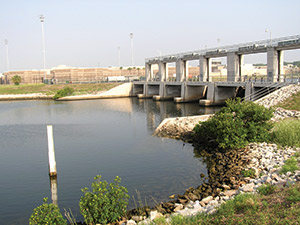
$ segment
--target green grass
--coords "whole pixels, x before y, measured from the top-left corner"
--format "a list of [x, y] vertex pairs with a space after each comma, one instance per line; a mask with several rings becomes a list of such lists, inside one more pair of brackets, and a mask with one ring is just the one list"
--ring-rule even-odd
[[241, 173], [244, 177], [249, 177], [254, 178], [255, 176], [255, 170], [251, 168], [251, 169], [246, 170], [242, 170]]
[[9, 94], [22, 94], [41, 93], [49, 95], [53, 95], [55, 94], [60, 90], [66, 87], [70, 87], [74, 89], [74, 95], [91, 94], [97, 93], [97, 92], [101, 91], [105, 91], [110, 89], [120, 84], [116, 83], [99, 83], [97, 84], [59, 84], [55, 85], [37, 84], [31, 84], [9, 85], [0, 85], [0, 95]]
[[258, 188], [258, 193], [264, 195], [269, 195], [275, 192], [276, 188], [276, 186], [269, 184], [264, 184]]
[[274, 124], [274, 128], [272, 134], [272, 141], [277, 144], [281, 146], [289, 146], [300, 147], [300, 120], [296, 119], [285, 119]]
[[280, 171], [278, 172], [281, 174], [286, 174], [288, 172], [292, 172], [292, 173], [299, 169], [298, 165], [297, 165], [298, 163], [295, 157], [291, 157], [291, 158], [286, 160], [284, 165], [282, 167]]
[[297, 93], [293, 95], [288, 99], [284, 101], [284, 102], [277, 105], [275, 106], [279, 107], [289, 110], [295, 110], [300, 111], [300, 92]]
[[209, 225], [230, 224], [234, 225], [241, 224], [239, 225], [248, 224], [271, 224], [269, 225], [278, 224], [300, 224], [300, 183], [289, 187], [279, 187], [266, 195], [262, 195], [244, 194], [236, 196], [233, 200], [230, 200], [220, 206], [220, 207], [216, 213], [211, 215], [204, 214], [200, 214], [190, 217], [185, 217], [178, 215], [171, 217], [170, 223], [168, 223], [163, 219], [156, 220], [151, 224], [162, 225], [168, 224], [175, 225], [199, 225], [197, 224]]

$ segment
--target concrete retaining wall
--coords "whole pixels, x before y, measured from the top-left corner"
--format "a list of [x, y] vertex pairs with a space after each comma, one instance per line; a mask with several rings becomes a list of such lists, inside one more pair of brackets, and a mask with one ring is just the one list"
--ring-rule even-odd
[[105, 92], [100, 93], [95, 95], [86, 95], [72, 96], [68, 96], [58, 99], [60, 101], [65, 101], [84, 100], [89, 100], [98, 99], [111, 98], [130, 97], [134, 96], [133, 95], [133, 84], [131, 83], [124, 83]]

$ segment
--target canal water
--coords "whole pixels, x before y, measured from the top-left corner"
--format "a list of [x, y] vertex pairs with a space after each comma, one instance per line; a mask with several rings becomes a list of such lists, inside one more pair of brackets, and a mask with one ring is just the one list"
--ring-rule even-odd
[[155, 102], [151, 100], [141, 100], [134, 98], [123, 98], [121, 99], [110, 99], [67, 102], [43, 101], [22, 101], [0, 102], [0, 220], [0, 224], [28, 224], [28, 220], [34, 208], [41, 204], [44, 197], [48, 197], [51, 203], [51, 195], [48, 165], [46, 125], [53, 124], [55, 150], [58, 174], [57, 181], [57, 196], [60, 209], [71, 209], [78, 220], [82, 220], [79, 210], [79, 200], [82, 195], [81, 188], [90, 187], [94, 176], [102, 174], [102, 179], [112, 182], [115, 176], [120, 176], [122, 180], [121, 184], [127, 188], [131, 197], [129, 208], [134, 207], [133, 197], [138, 192], [145, 203], [153, 205], [157, 202], [166, 201], [171, 194], [182, 194], [190, 185], [195, 187], [201, 184], [200, 173], [207, 174], [205, 163], [201, 159], [194, 156], [193, 147], [189, 144], [184, 145], [180, 140], [164, 139], [152, 136], [154, 130], [164, 118], [180, 116], [197, 115], [213, 113], [218, 109], [201, 107], [197, 104], [175, 104], [171, 102]]

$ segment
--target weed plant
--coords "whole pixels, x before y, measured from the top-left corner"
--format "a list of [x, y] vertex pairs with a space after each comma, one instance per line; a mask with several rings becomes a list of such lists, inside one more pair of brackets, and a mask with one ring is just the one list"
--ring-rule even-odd
[[276, 188], [276, 186], [269, 184], [264, 184], [258, 188], [258, 193], [262, 195], [269, 195], [275, 192]]
[[300, 191], [296, 188], [298, 187], [292, 187], [294, 188], [290, 189], [288, 193], [289, 193], [289, 196], [287, 198], [288, 201], [295, 202], [300, 202]]
[[88, 188], [81, 189], [84, 194], [80, 199], [79, 205], [81, 214], [83, 215], [84, 219], [87, 224], [103, 224], [114, 223], [121, 219], [125, 215], [129, 197], [128, 192], [126, 188], [120, 185], [121, 179], [117, 176], [114, 180], [114, 182], [108, 185], [108, 181], [101, 181], [101, 176], [99, 175], [94, 178], [94, 182], [92, 184], [92, 191], [89, 191]]
[[244, 170], [243, 171], [242, 169], [241, 174], [245, 177], [255, 178], [255, 174], [256, 174], [254, 169], [250, 168], [252, 169]]
[[147, 209], [150, 209], [150, 207], [148, 206], [146, 198], [145, 199], [144, 203], [141, 196], [141, 193], [137, 190], [135, 190], [136, 194], [136, 199], [134, 195], [132, 197], [135, 207], [136, 211], [137, 211], [138, 215], [146, 215], [147, 213]]
[[275, 124], [272, 134], [272, 141], [277, 144], [281, 146], [289, 146], [300, 147], [300, 131], [299, 133], [300, 127], [300, 120], [296, 119], [287, 119], [285, 120], [279, 121], [279, 122]]
[[44, 225], [48, 224], [57, 225], [67, 225], [67, 220], [64, 219], [57, 205], [51, 204], [53, 203], [48, 204], [47, 202], [48, 198], [44, 198], [43, 200], [43, 204], [35, 208], [29, 220], [29, 224], [32, 225]]

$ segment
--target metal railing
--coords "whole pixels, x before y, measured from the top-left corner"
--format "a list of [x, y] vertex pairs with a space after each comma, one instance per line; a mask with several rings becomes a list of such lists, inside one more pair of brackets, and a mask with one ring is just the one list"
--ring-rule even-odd
[[191, 51], [183, 52], [182, 53], [170, 54], [162, 56], [146, 58], [146, 63], [147, 61], [156, 60], [160, 60], [166, 58], [182, 58], [187, 55], [204, 55], [210, 52], [225, 52], [238, 51], [240, 47], [241, 48], [245, 48], [253, 46], [254, 47], [278, 47], [278, 43], [282, 43], [285, 41], [292, 41], [296, 40], [300, 43], [300, 35], [293, 35], [295, 36], [290, 36], [278, 38], [255, 41], [244, 43], [242, 43], [231, 45], [216, 47], [207, 49], [203, 49]]
[[[244, 82], [263, 83], [267, 83], [269, 82], [266, 74], [263, 74], [259, 75], [243, 75], [235, 82]], [[299, 83], [300, 81], [300, 73], [294, 73], [292, 74], [288, 74], [276, 75], [280, 77], [280, 78], [281, 79], [276, 82], [295, 83]], [[213, 82], [227, 82], [227, 75], [213, 75], [215, 76], [211, 76], [210, 81]], [[200, 75], [195, 75], [193, 76], [188, 78], [183, 81], [194, 82], [209, 82], [206, 80], [200, 80]], [[159, 75], [155, 77], [148, 80], [150, 82], [159, 82], [160, 80]], [[166, 78], [165, 82], [176, 82], [176, 77], [169, 77], [167, 78]]]
[[278, 89], [285, 86], [292, 84], [299, 84], [300, 82], [300, 74], [289, 74], [287, 75], [283, 75], [283, 77], [284, 81], [282, 82], [272, 83], [266, 86], [265, 86], [259, 90], [252, 93], [242, 98], [242, 100], [249, 100], [253, 101], [257, 100]]
[[271, 93], [276, 90], [289, 84], [290, 83], [286, 83], [282, 82], [283, 83], [273, 83], [266, 86], [257, 91], [254, 92], [249, 95], [246, 96], [241, 99], [248, 101], [246, 100], [254, 101], [259, 99]]

